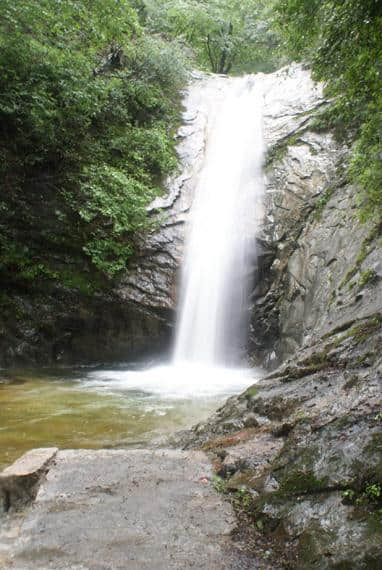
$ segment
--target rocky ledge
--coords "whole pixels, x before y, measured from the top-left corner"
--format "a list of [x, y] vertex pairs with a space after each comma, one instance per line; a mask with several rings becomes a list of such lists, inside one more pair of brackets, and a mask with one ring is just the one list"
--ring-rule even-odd
[[[255, 567], [261, 570], [270, 570], [269, 563], [264, 564], [247, 552], [244, 544], [234, 538], [235, 519], [232, 506], [218, 494], [211, 482], [213, 475], [210, 463], [205, 453], [198, 451], [160, 450], [143, 450], [63, 451], [49, 449], [31, 451], [0, 475], [0, 510], [6, 511], [0, 519], [0, 567], [9, 570], [133, 570], [207, 568], [211, 570], [233, 569], [248, 570]], [[32, 494], [20, 493], [27, 488], [35, 490]], [[33, 505], [28, 508], [27, 494]]]
[[377, 313], [366, 318], [352, 319], [329, 331], [317, 341], [301, 350], [274, 372], [255, 384], [240, 396], [231, 398], [207, 423], [197, 425], [191, 432], [180, 434], [177, 442], [186, 448], [197, 447], [213, 455], [215, 474], [220, 478], [220, 490], [234, 501], [246, 528], [251, 528], [252, 544], [262, 544], [266, 539], [276, 568], [281, 556], [287, 568], [312, 569], [371, 570], [382, 566], [382, 357], [380, 348], [382, 340], [382, 316]]

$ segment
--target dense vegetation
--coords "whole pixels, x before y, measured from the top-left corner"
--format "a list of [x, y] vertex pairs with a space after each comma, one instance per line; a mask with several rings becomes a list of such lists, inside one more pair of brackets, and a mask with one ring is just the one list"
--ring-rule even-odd
[[0, 172], [2, 182], [0, 236], [0, 281], [9, 288], [58, 284], [90, 292], [97, 286], [110, 280], [126, 268], [143, 235], [150, 226], [145, 207], [160, 191], [161, 181], [176, 165], [172, 134], [180, 113], [180, 92], [191, 64], [222, 73], [274, 69], [278, 64], [278, 33], [272, 30], [272, 4], [263, 0], [248, 0], [244, 2], [179, 0], [3, 0], [0, 5]]
[[191, 65], [221, 73], [240, 73], [273, 70], [292, 57], [309, 62], [317, 79], [324, 80], [333, 103], [326, 111], [319, 126], [332, 129], [355, 145], [349, 173], [362, 187], [362, 210], [367, 217], [382, 212], [382, 151], [382, 4], [381, 0], [107, 0], [1, 0], [0, 11], [0, 174], [2, 182], [0, 200], [0, 281], [9, 288], [56, 283], [90, 292], [94, 285], [107, 282], [126, 268], [149, 224], [145, 206], [160, 192], [162, 178], [177, 165], [171, 137], [180, 113], [180, 90]]
[[360, 198], [361, 211], [364, 217], [380, 217], [382, 211], [382, 0], [278, 0], [276, 11], [279, 27], [283, 32], [289, 51], [294, 58], [305, 60], [311, 64], [316, 79], [326, 81], [326, 94], [334, 100], [321, 119], [321, 126], [335, 129], [338, 135], [355, 145], [349, 171], [352, 180], [360, 184], [362, 191]]
[[2, 180], [0, 238], [1, 250], [0, 279], [8, 287], [55, 282], [86, 290], [93, 284], [111, 277], [125, 267], [143, 231], [147, 228], [146, 205], [160, 190], [160, 179], [175, 166], [171, 129], [178, 117], [179, 88], [185, 81], [184, 59], [176, 44], [169, 45], [157, 36], [148, 36], [140, 25], [137, 13], [128, 0], [2, 0], [0, 10], [0, 175]]
[[273, 24], [273, 10], [274, 0], [145, 0], [145, 23], [151, 31], [163, 33], [169, 38], [179, 38], [191, 48], [196, 66], [218, 73], [252, 73], [260, 71], [267, 72], [276, 70], [284, 60], [279, 49], [280, 39], [279, 32]]

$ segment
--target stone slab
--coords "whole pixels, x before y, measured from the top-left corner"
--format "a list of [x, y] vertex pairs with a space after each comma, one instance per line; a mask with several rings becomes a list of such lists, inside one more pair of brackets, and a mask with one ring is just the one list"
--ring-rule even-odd
[[22, 477], [34, 474], [44, 468], [55, 455], [59, 449], [55, 447], [45, 448], [32, 449], [24, 454], [11, 465], [3, 470], [0, 474], [0, 482], [10, 477]]
[[34, 503], [18, 526], [14, 541], [8, 545], [8, 553], [3, 553], [2, 569], [17, 570], [58, 570], [62, 569], [83, 570], [157, 570], [203, 568], [211, 570], [255, 568], [252, 561], [235, 547], [230, 534], [235, 526], [235, 518], [230, 504], [217, 493], [212, 484], [213, 473], [208, 457], [200, 451], [160, 450], [106, 450], [96, 451], [77, 450], [58, 452], [49, 471], [40, 488]]
[[57, 453], [58, 448], [41, 448], [30, 450], [8, 467], [0, 473], [0, 514], [21, 509], [34, 500], [37, 492], [40, 479], [46, 472], [49, 464]]

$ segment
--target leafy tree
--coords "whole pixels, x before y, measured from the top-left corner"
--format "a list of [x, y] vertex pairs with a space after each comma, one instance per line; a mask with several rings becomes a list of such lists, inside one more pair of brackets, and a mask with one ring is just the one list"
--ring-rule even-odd
[[258, 0], [146, 0], [146, 23], [153, 31], [165, 33], [169, 37], [182, 38], [186, 45], [191, 46], [194, 51], [197, 64], [216, 73], [226, 74], [230, 72], [255, 71], [268, 71], [277, 67], [280, 61], [280, 56], [277, 50], [279, 39], [277, 34], [272, 27], [272, 1]]
[[0, 224], [0, 279], [8, 285], [50, 280], [72, 284], [81, 272], [86, 282], [94, 272], [111, 278], [125, 267], [139, 241], [139, 235], [149, 227], [145, 207], [160, 190], [160, 179], [176, 165], [170, 128], [178, 118], [178, 92], [186, 77], [183, 56], [176, 45], [169, 45], [159, 37], [148, 37], [139, 23], [136, 11], [128, 0], [18, 0], [2, 0], [0, 8], [0, 174], [2, 182], [0, 204], [2, 216]]
[[361, 184], [363, 192], [360, 198], [364, 215], [381, 215], [382, 207], [382, 172], [381, 168], [382, 146], [381, 132], [382, 118], [382, 2], [377, 0], [298, 0], [279, 0], [276, 7], [280, 29], [282, 30], [291, 54], [295, 57], [310, 60], [316, 79], [326, 81], [326, 93], [333, 98], [333, 103], [323, 118], [323, 124], [336, 129], [338, 134], [355, 142], [350, 174], [353, 180]]

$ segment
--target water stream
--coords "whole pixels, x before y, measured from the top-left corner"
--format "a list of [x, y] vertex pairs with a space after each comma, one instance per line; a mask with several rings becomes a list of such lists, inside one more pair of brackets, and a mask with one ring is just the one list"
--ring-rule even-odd
[[231, 80], [221, 106], [209, 125], [205, 160], [196, 189], [189, 227], [182, 281], [182, 292], [175, 350], [175, 362], [201, 363], [212, 366], [237, 364], [243, 356], [247, 334], [248, 289], [255, 256], [255, 239], [258, 218], [256, 209], [259, 205], [263, 192], [262, 160], [263, 154], [262, 119], [260, 84], [252, 76]]
[[261, 128], [261, 82], [252, 77], [224, 79], [224, 92], [214, 110], [208, 117], [205, 157], [195, 185], [195, 194], [188, 226], [175, 348], [172, 362], [165, 365], [137, 369], [116, 367], [109, 369], [73, 369], [21, 371], [7, 371], [0, 375], [0, 466], [12, 461], [23, 452], [32, 447], [56, 445], [63, 448], [84, 447], [90, 448], [143, 445], [178, 428], [189, 426], [205, 418], [229, 395], [237, 393], [254, 382], [256, 373], [247, 369], [243, 359], [247, 334], [248, 292], [255, 259], [255, 237], [258, 225], [263, 187], [262, 165], [263, 143]]

